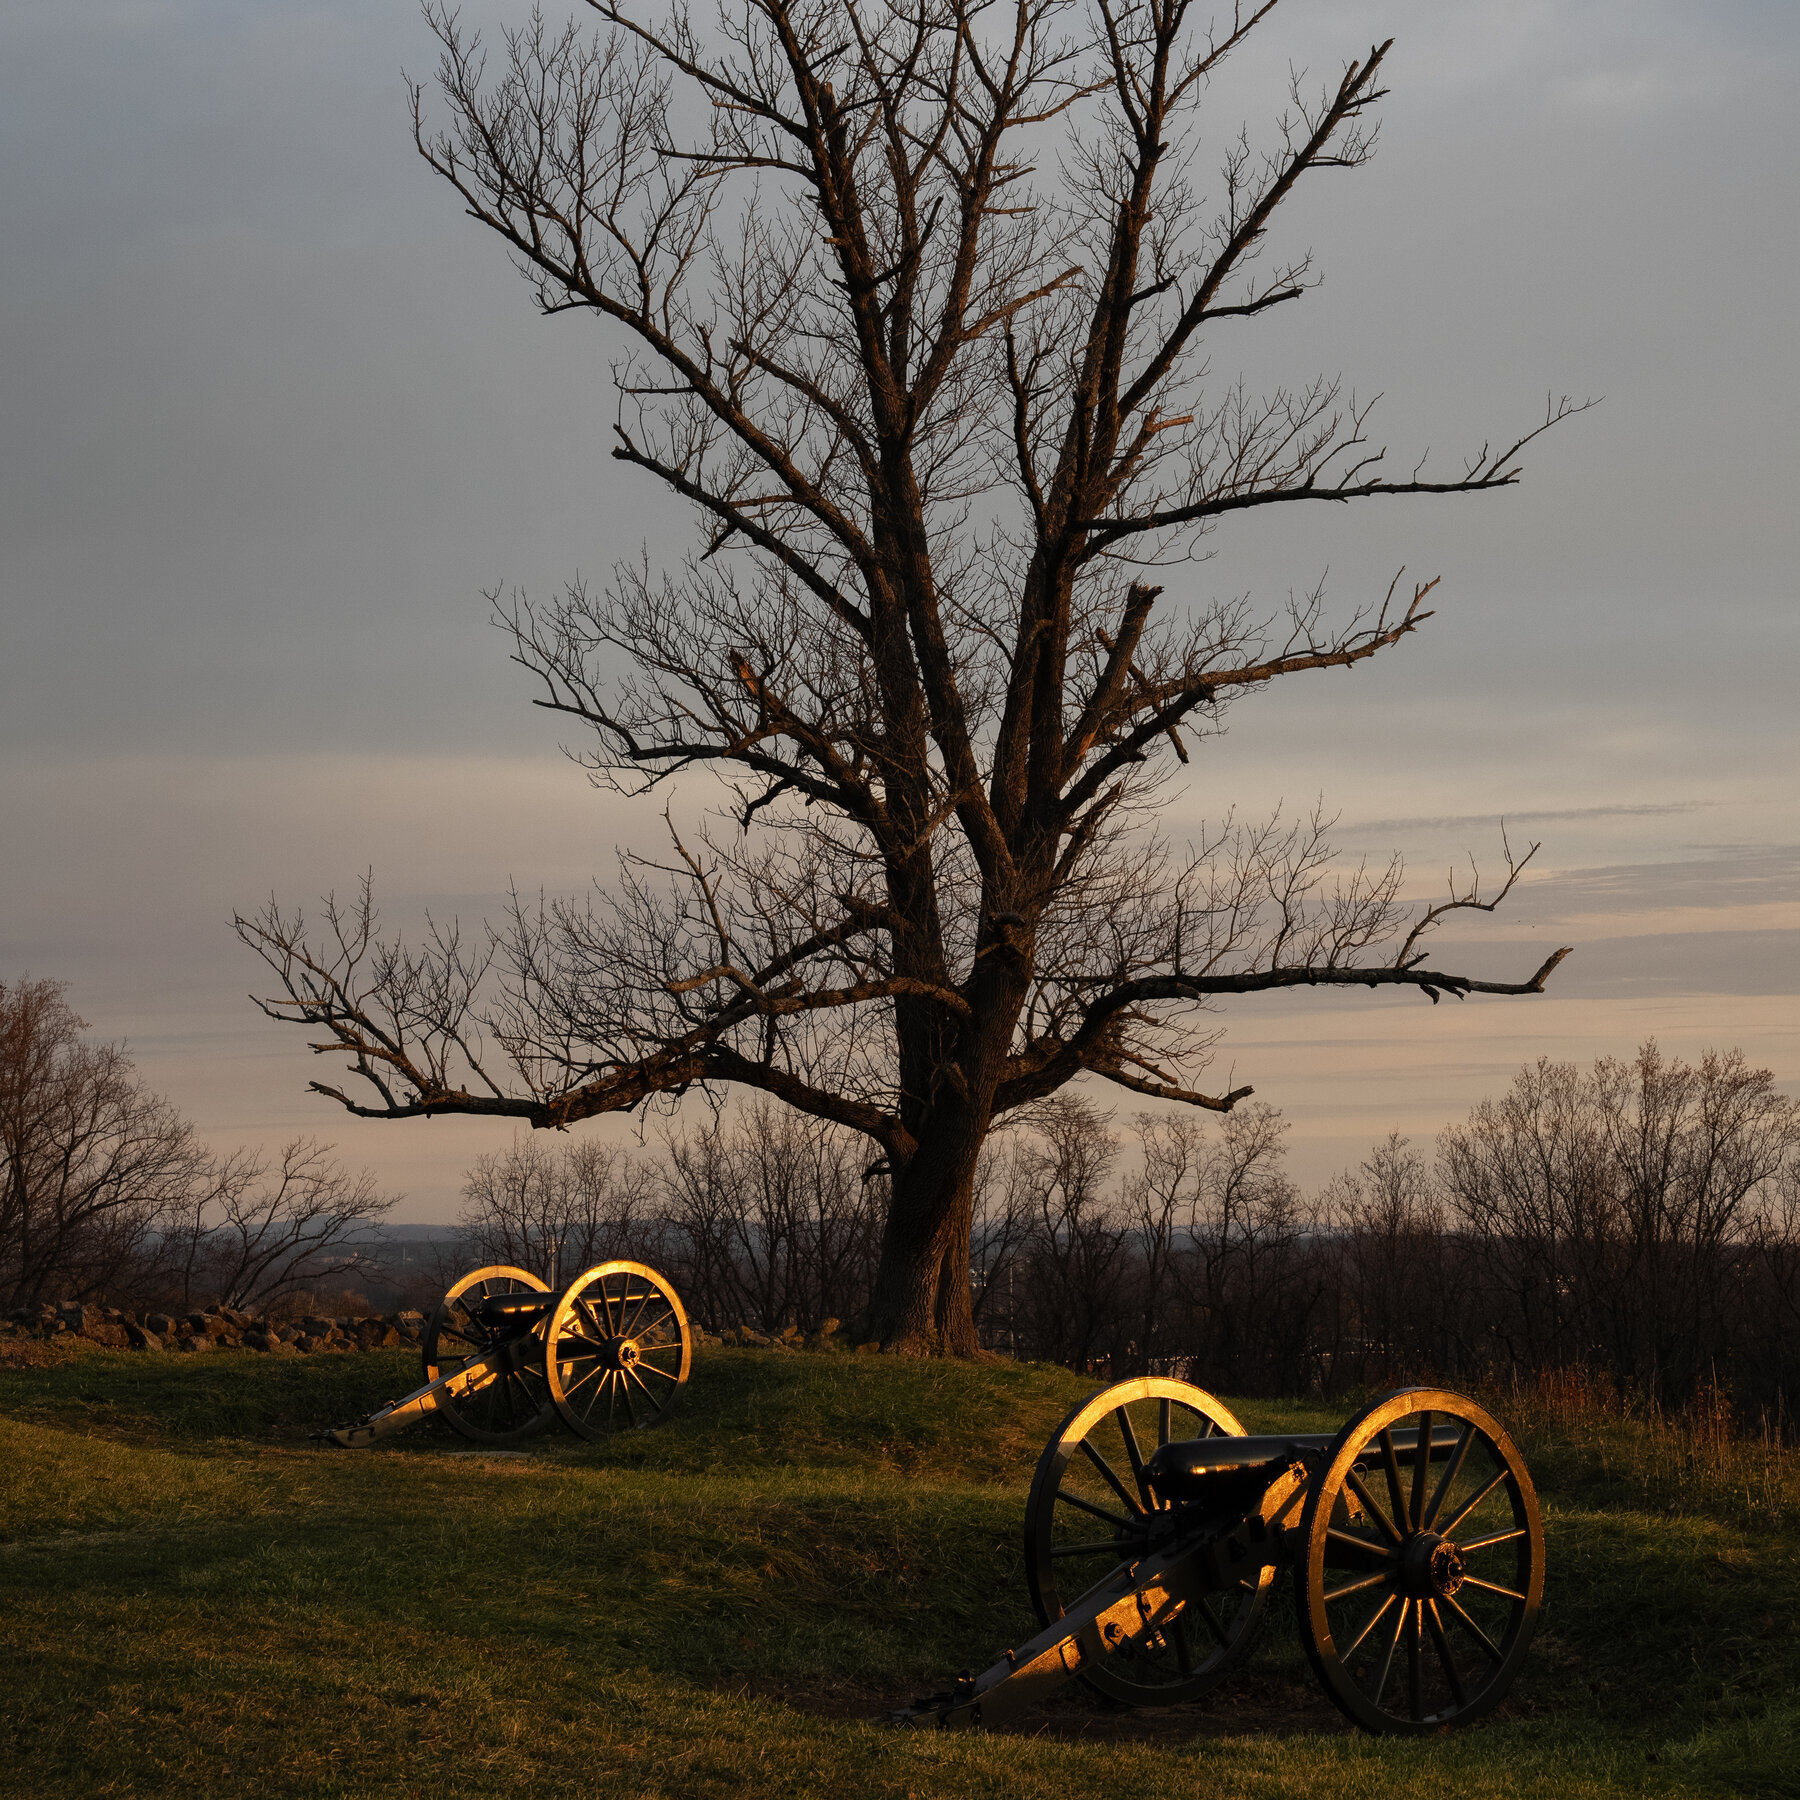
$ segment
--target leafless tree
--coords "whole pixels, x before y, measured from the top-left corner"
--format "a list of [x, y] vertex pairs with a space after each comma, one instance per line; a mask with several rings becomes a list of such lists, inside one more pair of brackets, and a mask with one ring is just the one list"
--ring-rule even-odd
[[1130, 1274], [1130, 1233], [1109, 1181], [1119, 1151], [1109, 1115], [1075, 1094], [1059, 1094], [1033, 1108], [1024, 1134], [1013, 1144], [1005, 1177], [1015, 1194], [1012, 1207], [1032, 1221], [1026, 1244], [1031, 1276], [1013, 1311], [1037, 1354], [1079, 1368], [1113, 1361], [1115, 1326], [1128, 1311], [1122, 1303]]
[[67, 1004], [62, 983], [39, 980], [0, 985], [0, 1283], [12, 1307], [33, 1306], [48, 1298], [89, 1299], [105, 1292], [155, 1248], [159, 1229], [209, 1180], [209, 1157], [190, 1126], [169, 1103], [146, 1090], [120, 1046], [83, 1041], [84, 1023]]
[[395, 1202], [378, 1194], [370, 1175], [345, 1170], [324, 1146], [302, 1139], [289, 1144], [273, 1166], [249, 1150], [216, 1157], [174, 1106], [145, 1087], [122, 1047], [84, 1040], [85, 1024], [67, 1004], [62, 984], [43, 979], [0, 985], [0, 1287], [15, 1308], [53, 1298], [213, 1301], [256, 1307], [293, 1290], [346, 1275], [375, 1249], [371, 1227]]
[[[1277, 1109], [1260, 1102], [1234, 1110], [1204, 1144], [1186, 1165], [1186, 1180], [1173, 1188], [1184, 1203], [1186, 1253], [1175, 1257], [1170, 1271], [1181, 1306], [1194, 1376], [1203, 1383], [1227, 1387], [1253, 1370], [1255, 1380], [1292, 1389], [1298, 1384], [1311, 1308], [1288, 1291], [1306, 1274], [1295, 1257], [1308, 1222], [1298, 1189], [1284, 1168], [1287, 1125]], [[1161, 1140], [1164, 1186], [1172, 1185], [1171, 1138], [1165, 1127]], [[1147, 1166], [1158, 1164], [1157, 1140], [1152, 1136]]]
[[243, 1149], [210, 1165], [165, 1226], [158, 1262], [179, 1285], [183, 1304], [215, 1300], [246, 1310], [261, 1310], [287, 1296], [345, 1278], [379, 1260], [382, 1249], [376, 1227], [398, 1198], [380, 1194], [370, 1171], [351, 1172], [333, 1158], [330, 1146], [303, 1139], [288, 1142], [272, 1166], [259, 1154]]
[[516, 1140], [507, 1149], [478, 1156], [465, 1183], [458, 1230], [470, 1256], [482, 1263], [521, 1266], [556, 1285], [603, 1261], [621, 1257], [648, 1259], [658, 1254], [658, 1228], [651, 1172], [621, 1148], [584, 1140], [552, 1151], [530, 1140]]
[[1397, 1130], [1376, 1144], [1357, 1169], [1344, 1171], [1327, 1184], [1316, 1205], [1320, 1225], [1335, 1245], [1330, 1302], [1337, 1314], [1353, 1324], [1354, 1340], [1333, 1345], [1337, 1381], [1389, 1385], [1403, 1380], [1446, 1379], [1469, 1365], [1462, 1348], [1479, 1334], [1479, 1322], [1471, 1314], [1465, 1259], [1451, 1237], [1446, 1209], [1426, 1163]]
[[711, 1324], [816, 1330], [824, 1320], [866, 1306], [878, 1227], [878, 1183], [863, 1179], [863, 1162], [851, 1133], [760, 1100], [671, 1139], [662, 1175], [671, 1269]]
[[1545, 1061], [1521, 1071], [1506, 1097], [1477, 1107], [1466, 1124], [1440, 1136], [1439, 1178], [1453, 1208], [1475, 1239], [1490, 1328], [1515, 1369], [1597, 1366], [1659, 1404], [1682, 1406], [1755, 1322], [1737, 1289], [1732, 1265], [1758, 1254], [1765, 1273], [1779, 1270], [1783, 1190], [1800, 1155], [1800, 1105], [1777, 1091], [1769, 1071], [1752, 1069], [1739, 1052], [1705, 1055], [1696, 1066], [1665, 1057], [1651, 1040], [1630, 1064], [1602, 1058], [1589, 1073]]
[[1208, 358], [1242, 322], [1296, 301], [1314, 284], [1309, 258], [1271, 248], [1277, 213], [1301, 185], [1368, 159], [1386, 44], [1314, 91], [1299, 79], [1264, 145], [1213, 124], [1217, 77], [1274, 0], [1209, 17], [1181, 0], [722, 0], [714, 20], [593, 0], [599, 33], [531, 20], [488, 49], [435, 3], [442, 124], [414, 90], [419, 152], [509, 250], [546, 313], [587, 313], [608, 332], [619, 399], [613, 456], [691, 505], [701, 537], [679, 568], [624, 562], [605, 589], [492, 599], [543, 705], [579, 723], [593, 779], [619, 793], [687, 798], [707, 773], [729, 794], [715, 827], [682, 836], [587, 899], [523, 905], [479, 944], [435, 927], [417, 948], [381, 938], [369, 898], [327, 909], [321, 934], [274, 904], [239, 927], [279, 977], [265, 1009], [347, 1055], [358, 1089], [316, 1085], [364, 1117], [483, 1113], [552, 1127], [734, 1083], [862, 1135], [892, 1186], [869, 1328], [891, 1347], [973, 1351], [969, 1252], [975, 1168], [992, 1125], [1086, 1073], [1158, 1099], [1226, 1110], [1250, 1090], [1203, 1090], [1208, 1002], [1302, 985], [1406, 986], [1430, 995], [1538, 993], [1562, 951], [1525, 980], [1491, 981], [1426, 966], [1423, 937], [1448, 909], [1499, 903], [1468, 887], [1415, 917], [1401, 902], [1401, 869], [1336, 867], [1320, 819], [1221, 826], [1181, 854], [1152, 829], [1166, 781], [1249, 690], [1382, 654], [1424, 623], [1427, 582], [1330, 620], [1317, 590], [1277, 614], [1163, 585], [1221, 518], [1299, 504], [1501, 489], [1518, 479], [1518, 452], [1572, 406], [1447, 470], [1388, 470], [1365, 404], [1325, 377], [1262, 395], [1210, 381]]

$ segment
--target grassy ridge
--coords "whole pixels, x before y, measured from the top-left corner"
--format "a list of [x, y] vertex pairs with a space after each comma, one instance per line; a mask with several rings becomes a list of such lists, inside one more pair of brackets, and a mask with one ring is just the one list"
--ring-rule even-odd
[[[1053, 1425], [1093, 1384], [1064, 1372], [715, 1350], [700, 1356], [684, 1410], [663, 1429], [601, 1447], [547, 1437], [525, 1458], [484, 1456], [430, 1431], [363, 1455], [309, 1446], [304, 1427], [363, 1411], [414, 1378], [405, 1357], [194, 1360], [102, 1355], [0, 1377], [0, 1662], [9, 1695], [0, 1737], [9, 1793], [489, 1794], [1014, 1796], [1224, 1794], [1800, 1793], [1794, 1774], [1800, 1557], [1792, 1530], [1746, 1508], [1732, 1481], [1688, 1479], [1675, 1505], [1633, 1472], [1631, 1428], [1613, 1426], [1600, 1452], [1562, 1424], [1528, 1421], [1527, 1450], [1541, 1475], [1550, 1533], [1550, 1601], [1539, 1650], [1504, 1720], [1438, 1741], [1376, 1744], [1347, 1732], [1311, 1693], [1282, 1604], [1249, 1670], [1224, 1697], [1188, 1715], [1109, 1715], [1075, 1701], [1048, 1717], [1046, 1735], [944, 1737], [893, 1732], [865, 1718], [1030, 1632], [1017, 1530], [1029, 1471]], [[1308, 1408], [1244, 1405], [1253, 1430], [1336, 1424]]]

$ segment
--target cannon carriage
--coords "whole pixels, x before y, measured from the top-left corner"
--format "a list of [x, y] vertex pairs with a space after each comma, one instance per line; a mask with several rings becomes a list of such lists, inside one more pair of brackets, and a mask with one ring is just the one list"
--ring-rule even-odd
[[1397, 1390], [1359, 1411], [1335, 1434], [1249, 1435], [1222, 1401], [1180, 1381], [1147, 1376], [1110, 1386], [1073, 1410], [1043, 1451], [1026, 1503], [1025, 1546], [1029, 1593], [1042, 1630], [988, 1668], [896, 1715], [896, 1722], [949, 1729], [1005, 1723], [1075, 1678], [1118, 1703], [1155, 1707], [1199, 1700], [1249, 1654], [1280, 1570], [1292, 1569], [1299, 1635], [1312, 1669], [1333, 1701], [1356, 1724], [1374, 1733], [1423, 1733], [1475, 1721], [1505, 1698], [1528, 1648], [1541, 1602], [1545, 1558], [1540, 1510], [1524, 1460], [1497, 1420], [1471, 1399], [1432, 1387]]
[[586, 1270], [558, 1292], [524, 1268], [496, 1265], [471, 1271], [449, 1288], [426, 1322], [422, 1340], [424, 1385], [352, 1424], [316, 1434], [323, 1440], [344, 1447], [366, 1447], [433, 1414], [476, 1443], [502, 1448], [531, 1438], [558, 1419], [583, 1438], [602, 1439], [618, 1430], [649, 1428], [665, 1419], [680, 1397], [691, 1367], [693, 1332], [675, 1288], [647, 1264], [616, 1259]]

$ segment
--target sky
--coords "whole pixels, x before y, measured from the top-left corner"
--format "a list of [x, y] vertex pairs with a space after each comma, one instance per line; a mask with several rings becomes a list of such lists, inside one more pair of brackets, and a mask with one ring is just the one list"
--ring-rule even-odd
[[[402, 1196], [398, 1219], [449, 1219], [469, 1160], [511, 1136], [496, 1121], [355, 1122], [305, 1092], [319, 1064], [248, 1003], [261, 969], [230, 933], [231, 911], [348, 888], [371, 867], [390, 917], [483, 916], [509, 885], [571, 891], [656, 831], [658, 807], [592, 792], [487, 620], [484, 586], [548, 589], [636, 549], [658, 502], [607, 457], [609, 343], [590, 319], [537, 317], [523, 282], [411, 149], [402, 71], [429, 75], [434, 45], [407, 1], [13, 0], [0, 13], [0, 826], [0, 978], [63, 977], [77, 1010], [222, 1147], [320, 1134]], [[1247, 591], [1274, 603], [1321, 578], [1345, 607], [1385, 588], [1395, 569], [1441, 578], [1433, 621], [1399, 650], [1353, 672], [1293, 679], [1241, 706], [1163, 814], [1174, 836], [1221, 815], [1326, 804], [1348, 852], [1403, 852], [1421, 897], [1471, 856], [1491, 874], [1507, 835], [1543, 846], [1504, 912], [1446, 935], [1440, 964], [1517, 980], [1559, 943], [1577, 947], [1544, 998], [1426, 1005], [1414, 995], [1280, 996], [1232, 1005], [1218, 1070], [1284, 1109], [1296, 1176], [1316, 1184], [1394, 1127], [1424, 1143], [1529, 1060], [1736, 1047], [1800, 1093], [1800, 606], [1799, 161], [1787, 115], [1800, 61], [1800, 10], [1784, 0], [1289, 0], [1215, 93], [1221, 123], [1267, 116], [1289, 64], [1323, 75], [1393, 35], [1377, 159], [1302, 194], [1280, 242], [1316, 253], [1322, 290], [1211, 347], [1214, 369], [1258, 384], [1334, 371], [1368, 395], [1397, 461], [1515, 436], [1561, 393], [1603, 402], [1531, 448], [1524, 485], [1502, 494], [1248, 515], [1179, 578], [1197, 599]], [[517, 15], [493, 0], [468, 0], [470, 24]]]

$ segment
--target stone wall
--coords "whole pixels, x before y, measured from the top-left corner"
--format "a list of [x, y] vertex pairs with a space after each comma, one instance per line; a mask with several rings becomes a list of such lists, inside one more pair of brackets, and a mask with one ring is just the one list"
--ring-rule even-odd
[[[131, 1313], [97, 1305], [66, 1302], [13, 1311], [0, 1325], [0, 1338], [89, 1342], [115, 1350], [164, 1350], [191, 1354], [234, 1349], [274, 1355], [358, 1352], [420, 1346], [426, 1315], [413, 1309], [388, 1315], [269, 1321], [220, 1304], [182, 1315], [159, 1312]], [[725, 1344], [774, 1349], [876, 1351], [878, 1344], [855, 1345], [835, 1319], [826, 1319], [818, 1332], [805, 1337], [793, 1325], [774, 1335], [750, 1328], [727, 1326], [716, 1336], [695, 1323], [692, 1334], [697, 1345]]]
[[424, 1315], [414, 1309], [386, 1316], [323, 1318], [270, 1321], [219, 1304], [179, 1316], [165, 1312], [129, 1313], [108, 1307], [68, 1302], [14, 1311], [0, 1328], [3, 1335], [44, 1339], [82, 1339], [111, 1349], [168, 1350], [191, 1354], [240, 1349], [263, 1354], [347, 1353], [418, 1346], [424, 1333]]

